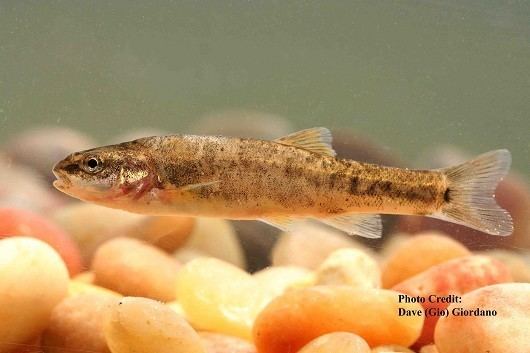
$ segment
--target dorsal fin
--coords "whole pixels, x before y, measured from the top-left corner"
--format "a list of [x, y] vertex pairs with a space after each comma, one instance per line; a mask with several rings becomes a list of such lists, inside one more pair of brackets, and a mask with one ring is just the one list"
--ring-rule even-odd
[[294, 146], [316, 153], [328, 156], [334, 157], [336, 154], [331, 145], [332, 141], [332, 137], [331, 133], [327, 128], [321, 127], [313, 128], [302, 130], [274, 140], [276, 142], [281, 144]]

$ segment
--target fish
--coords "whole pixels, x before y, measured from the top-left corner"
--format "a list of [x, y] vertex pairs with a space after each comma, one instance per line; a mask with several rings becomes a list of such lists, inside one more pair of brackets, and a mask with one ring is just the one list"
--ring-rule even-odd
[[273, 141], [220, 136], [176, 135], [146, 137], [126, 142], [73, 153], [57, 163], [52, 170], [57, 179], [52, 184], [59, 190], [75, 198], [104, 206], [147, 215], [182, 215], [244, 220], [260, 220], [283, 230], [291, 229], [300, 221], [315, 220], [352, 235], [374, 238], [381, 237], [382, 229], [380, 214], [414, 215], [432, 217], [467, 226], [492, 235], [507, 236], [513, 232], [513, 222], [509, 213], [497, 205], [494, 195], [498, 183], [508, 172], [511, 162], [511, 154], [506, 148], [488, 152], [460, 165], [440, 169], [424, 170], [390, 167], [338, 158], [332, 147], [332, 137], [329, 129], [317, 127], [296, 132]]

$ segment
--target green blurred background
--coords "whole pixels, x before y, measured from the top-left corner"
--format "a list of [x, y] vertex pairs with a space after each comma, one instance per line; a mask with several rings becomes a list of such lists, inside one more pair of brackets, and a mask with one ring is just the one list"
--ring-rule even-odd
[[420, 151], [434, 144], [455, 144], [473, 153], [504, 147], [513, 151], [515, 168], [529, 174], [530, 167], [530, 1], [183, 1], [0, 1], [0, 137], [3, 141], [31, 126], [71, 126], [103, 140], [135, 127], [150, 126], [169, 131], [185, 132], [201, 115], [228, 109], [242, 108], [272, 113], [289, 118], [296, 128], [323, 126], [355, 129], [390, 147], [406, 158], [414, 159]]

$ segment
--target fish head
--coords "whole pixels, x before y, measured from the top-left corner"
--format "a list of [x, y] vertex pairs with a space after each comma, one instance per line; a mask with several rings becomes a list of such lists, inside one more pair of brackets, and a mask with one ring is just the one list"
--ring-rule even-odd
[[82, 200], [100, 203], [125, 195], [124, 189], [132, 187], [136, 183], [149, 175], [147, 159], [144, 153], [135, 148], [131, 148], [126, 144], [107, 146], [73, 153], [57, 163], [53, 168], [53, 172], [57, 179], [53, 183], [55, 188], [71, 196]]

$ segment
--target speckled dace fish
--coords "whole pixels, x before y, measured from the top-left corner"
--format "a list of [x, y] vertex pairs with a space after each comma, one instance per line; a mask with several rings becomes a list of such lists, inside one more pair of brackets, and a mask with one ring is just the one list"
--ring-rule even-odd
[[510, 235], [513, 229], [511, 216], [496, 204], [493, 195], [498, 182], [507, 172], [512, 158], [508, 150], [500, 150], [489, 152], [459, 166], [435, 170], [413, 170], [387, 167], [336, 158], [331, 145], [331, 133], [323, 127], [305, 130], [271, 141], [213, 136], [177, 135], [145, 138], [71, 154], [54, 167], [55, 187], [76, 198], [106, 206], [143, 214], [164, 215], [174, 214], [239, 219], [258, 219], [285, 230], [290, 228], [298, 220], [311, 218], [351, 234], [372, 238], [381, 237], [381, 224], [379, 214], [403, 214], [429, 216], [464, 225], [495, 235]]

